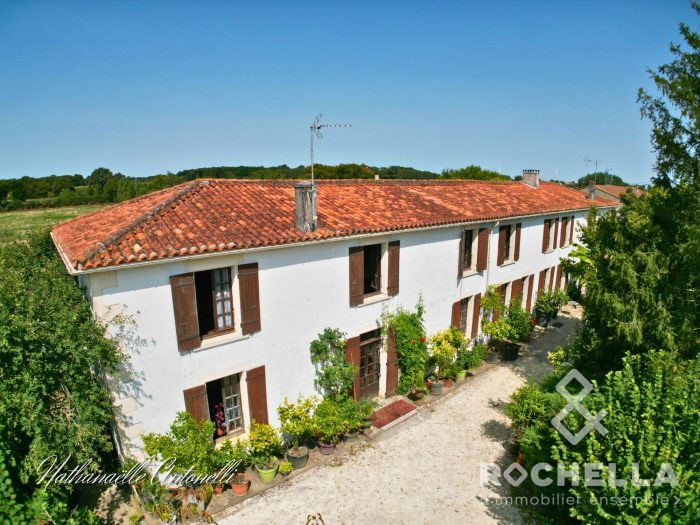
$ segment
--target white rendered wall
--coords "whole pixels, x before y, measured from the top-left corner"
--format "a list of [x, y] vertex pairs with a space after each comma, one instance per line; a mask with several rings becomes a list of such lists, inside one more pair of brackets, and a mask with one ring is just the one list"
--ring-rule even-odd
[[[429, 335], [450, 325], [452, 304], [461, 298], [485, 292], [487, 275], [490, 284], [499, 284], [535, 273], [535, 290], [540, 270], [556, 265], [571, 247], [557, 248], [546, 254], [541, 253], [544, 216], [508, 221], [522, 224], [519, 261], [502, 267], [495, 266], [499, 226], [509, 222], [488, 222], [491, 229], [488, 270], [457, 279], [457, 264], [461, 226], [435, 229], [221, 256], [207, 257], [93, 273], [85, 276], [96, 316], [105, 319], [121, 312], [130, 318], [131, 323], [112, 326], [111, 333], [123, 339], [130, 359], [122, 380], [113, 387], [122, 416], [121, 428], [128, 454], [139, 455], [141, 433], [166, 431], [178, 411], [184, 410], [183, 390], [217, 379], [265, 365], [269, 421], [277, 424], [276, 408], [284, 397], [313, 394], [314, 371], [309, 358], [309, 344], [325, 327], [340, 328], [349, 338], [377, 328], [383, 308], [393, 311], [398, 305], [413, 309], [421, 295], [425, 306], [425, 325]], [[249, 263], [258, 262], [261, 323], [261, 332], [233, 340], [223, 335], [221, 344], [187, 352], [178, 352], [169, 277], [175, 274]], [[348, 250], [352, 246], [392, 241], [400, 240], [400, 291], [397, 296], [357, 307], [349, 306]], [[244, 377], [241, 382], [244, 419], [248, 425], [247, 395]], [[384, 392], [384, 372], [386, 357], [383, 352], [380, 394]], [[577, 224], [584, 220], [585, 212], [578, 212]]]

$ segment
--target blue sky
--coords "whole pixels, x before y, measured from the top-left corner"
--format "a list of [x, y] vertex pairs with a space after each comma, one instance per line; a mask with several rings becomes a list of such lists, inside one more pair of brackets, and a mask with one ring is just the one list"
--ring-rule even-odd
[[678, 21], [698, 25], [688, 1], [628, 2], [333, 2], [27, 2], [0, 0], [0, 178], [89, 172], [100, 165], [136, 177], [201, 166], [308, 164], [308, 123], [321, 111], [327, 122], [352, 122], [352, 129], [329, 130], [317, 146], [317, 163], [363, 162], [372, 165], [401, 165], [433, 170], [475, 164], [513, 175], [525, 168], [540, 169], [544, 178], [576, 179], [588, 171], [584, 158], [601, 159], [601, 166], [631, 182], [648, 182], [653, 162], [647, 122], [640, 120], [635, 91], [650, 84], [646, 69], [669, 61], [668, 43], [678, 40]]

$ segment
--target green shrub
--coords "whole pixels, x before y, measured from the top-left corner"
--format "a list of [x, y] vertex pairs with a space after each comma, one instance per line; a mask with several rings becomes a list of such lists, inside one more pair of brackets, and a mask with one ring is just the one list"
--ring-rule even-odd
[[281, 432], [291, 437], [292, 441], [291, 445], [295, 448], [299, 447], [301, 443], [306, 441], [313, 435], [313, 413], [319, 401], [314, 396], [305, 398], [300, 396], [296, 403], [290, 403], [286, 397], [277, 410], [280, 423]]
[[562, 306], [568, 301], [568, 297], [565, 292], [558, 290], [546, 291], [541, 293], [536, 300], [535, 304], [535, 308], [538, 313], [550, 317], [554, 317]]
[[289, 475], [293, 470], [293, 464], [289, 461], [284, 460], [286, 461], [281, 461], [279, 464], [278, 472], [283, 475]]
[[525, 341], [529, 340], [534, 324], [528, 311], [525, 310], [513, 302], [509, 306], [506, 313], [506, 320], [511, 329], [510, 338], [514, 341]]
[[389, 336], [389, 331], [393, 333], [395, 348], [397, 353], [400, 375], [396, 393], [406, 394], [412, 391], [424, 389], [425, 373], [429, 358], [426, 342], [425, 331], [423, 324], [423, 305], [419, 300], [414, 313], [399, 307], [392, 315], [385, 312], [382, 317], [382, 328], [384, 336]]
[[470, 350], [466, 350], [463, 352], [464, 358], [464, 366], [466, 370], [472, 369], [478, 367], [481, 363], [488, 355], [488, 350], [485, 344], [481, 343], [473, 346]]
[[253, 420], [251, 424], [248, 439], [248, 449], [251, 456], [268, 458], [273, 457], [280, 457], [283, 453], [283, 441], [278, 432], [274, 427], [268, 424], [257, 423]]
[[166, 434], [150, 433], [142, 436], [145, 451], [152, 460], [172, 461], [173, 473], [183, 473], [191, 467], [194, 474], [198, 476], [210, 475], [217, 466], [212, 437], [215, 429], [214, 423], [207, 421], [196, 421], [193, 416], [186, 412], [179, 412]]
[[[314, 419], [314, 431], [317, 438], [322, 441], [328, 443], [338, 443], [342, 435], [347, 429], [346, 411], [344, 407], [346, 403], [339, 404], [330, 398], [325, 398], [316, 408]], [[348, 399], [346, 401], [353, 402]]]
[[235, 469], [238, 471], [245, 470], [246, 466], [251, 463], [251, 458], [248, 446], [248, 440], [240, 439], [234, 443], [232, 439], [227, 439], [215, 451], [217, 468], [221, 468], [233, 463], [239, 466]]
[[339, 400], [347, 396], [353, 384], [354, 377], [357, 372], [352, 364], [346, 362], [344, 349], [346, 344], [345, 335], [338, 329], [326, 328], [310, 345], [311, 361], [315, 368], [316, 376], [314, 384], [321, 394]]
[[438, 368], [437, 373], [439, 378], [444, 378], [450, 372], [459, 348], [465, 343], [463, 335], [454, 327], [437, 333], [430, 337], [428, 343], [430, 348], [431, 356]]

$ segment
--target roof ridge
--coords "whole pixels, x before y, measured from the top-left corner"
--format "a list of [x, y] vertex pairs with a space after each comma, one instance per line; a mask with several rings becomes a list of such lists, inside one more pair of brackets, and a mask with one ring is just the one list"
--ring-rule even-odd
[[[86, 251], [82, 260], [87, 261], [102, 253], [137, 227], [183, 197], [197, 187], [208, 185], [208, 181], [204, 180], [195, 180], [183, 183], [183, 188], [153, 208], [148, 210], [138, 217], [126, 225], [120, 228], [101, 242], [97, 242], [98, 247], [94, 249]], [[134, 201], [124, 201], [128, 203]]]

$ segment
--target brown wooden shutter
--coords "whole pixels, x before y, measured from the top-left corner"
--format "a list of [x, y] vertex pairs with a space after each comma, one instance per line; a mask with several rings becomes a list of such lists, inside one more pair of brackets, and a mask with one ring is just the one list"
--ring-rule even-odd
[[395, 339], [393, 330], [389, 330], [387, 338], [387, 366], [386, 395], [388, 396], [393, 394], [397, 388], [399, 372], [398, 357], [395, 347]]
[[553, 238], [552, 247], [553, 249], [557, 248], [557, 242], [559, 230], [559, 218], [555, 218], [557, 219], [554, 219], [554, 234]]
[[460, 239], [458, 257], [458, 278], [462, 277], [464, 270], [463, 264], [464, 264], [465, 237], [465, 233], [462, 229]]
[[364, 247], [351, 247], [349, 251], [349, 279], [350, 301], [351, 306], [362, 304], [364, 293]]
[[248, 395], [248, 402], [250, 414], [250, 419], [260, 423], [268, 424], [268, 410], [266, 392], [266, 381], [265, 366], [261, 366], [247, 371], [246, 376]]
[[522, 224], [521, 223], [517, 223], [515, 227], [516, 228], [515, 233], [515, 241], [514, 256], [514, 260], [517, 261], [519, 260], [520, 250], [521, 228]]
[[350, 395], [355, 401], [359, 401], [360, 387], [359, 369], [360, 363], [360, 337], [358, 336], [346, 340], [345, 352], [346, 362], [354, 364], [355, 370], [353, 384]]
[[396, 240], [388, 243], [388, 269], [387, 292], [388, 296], [393, 296], [399, 294], [399, 273], [400, 251], [400, 241]]
[[473, 298], [473, 312], [471, 336], [471, 338], [477, 337], [479, 329], [480, 314], [481, 306], [480, 304], [481, 300], [481, 294], [476, 294]]
[[199, 333], [194, 275], [193, 273], [170, 276], [171, 288], [177, 340], [179, 350], [184, 351], [194, 349], [199, 347], [201, 343], [201, 339]]
[[534, 283], [534, 279], [535, 275], [533, 274], [529, 276], [528, 285], [528, 290], [526, 304], [526, 309], [529, 313], [530, 312], [532, 308], [532, 300]]
[[555, 271], [555, 267], [551, 267], [550, 270], [550, 275], [549, 290], [552, 291], [553, 291], [554, 287], [554, 281]]
[[568, 227], [568, 217], [563, 217], [562, 219], [561, 226], [560, 247], [561, 247], [565, 246], [566, 242], [567, 230], [568, 230], [567, 225]]
[[477, 260], [477, 264], [476, 268], [478, 272], [486, 270], [488, 262], [489, 229], [490, 228], [480, 228], [478, 235]]
[[206, 389], [206, 385], [200, 385], [183, 391], [186, 411], [198, 421], [210, 419], [207, 395]]
[[547, 252], [549, 244], [549, 240], [551, 223], [551, 219], [545, 219], [544, 222], [543, 236], [542, 249], [542, 253]]
[[460, 329], [461, 311], [461, 301], [459, 300], [452, 304], [451, 319], [451, 324], [450, 326], [455, 328]]
[[561, 283], [562, 269], [561, 265], [557, 265], [556, 274], [556, 289], [560, 289], [561, 287]]
[[251, 263], [238, 266], [241, 313], [241, 330], [244, 335], [262, 330], [261, 329], [259, 294], [258, 263]]
[[501, 266], [504, 262], [505, 256], [506, 229], [504, 225], [499, 228], [498, 243], [497, 262], [497, 266]]
[[545, 286], [546, 274], [547, 270], [545, 269], [540, 272], [538, 282], [538, 295], [544, 290]]
[[512, 282], [511, 291], [511, 300], [520, 297], [518, 304], [518, 306], [522, 306], [523, 284], [523, 279], [519, 278]]
[[570, 230], [569, 237], [570, 241], [568, 242], [573, 243], [574, 241], [574, 235], [575, 217], [571, 215], [569, 226]]

